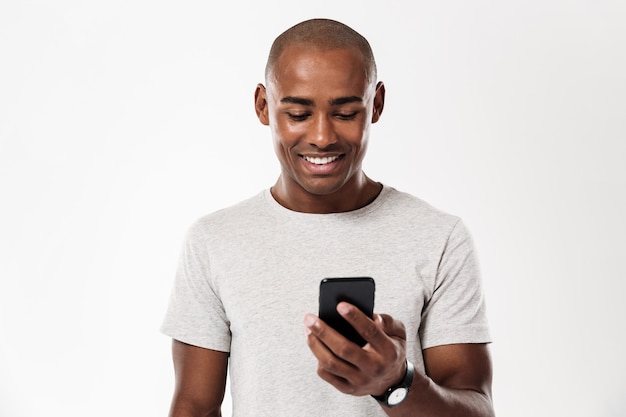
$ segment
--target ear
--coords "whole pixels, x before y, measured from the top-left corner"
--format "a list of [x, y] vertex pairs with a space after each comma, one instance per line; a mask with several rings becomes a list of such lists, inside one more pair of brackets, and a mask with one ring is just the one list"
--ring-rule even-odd
[[263, 125], [269, 125], [268, 108], [266, 89], [263, 85], [259, 83], [256, 88], [254, 96], [255, 102], [255, 110], [258, 118]]
[[379, 119], [383, 111], [385, 98], [385, 87], [382, 81], [379, 81], [376, 87], [376, 91], [374, 99], [372, 118], [372, 123], [376, 123]]

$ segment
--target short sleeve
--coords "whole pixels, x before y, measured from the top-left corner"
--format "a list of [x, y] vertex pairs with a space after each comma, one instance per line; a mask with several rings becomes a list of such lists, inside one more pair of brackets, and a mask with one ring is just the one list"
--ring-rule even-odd
[[459, 220], [453, 228], [444, 247], [438, 267], [431, 298], [427, 302], [423, 308], [420, 329], [420, 338], [424, 349], [440, 345], [463, 343], [486, 343], [491, 342], [486, 314], [485, 304], [479, 268], [472, 240], [463, 222]]
[[209, 247], [206, 236], [208, 232], [200, 220], [191, 227], [187, 234], [180, 258], [168, 308], [161, 329], [163, 333], [179, 341], [204, 348], [226, 352], [230, 351], [231, 336], [230, 331], [230, 324], [212, 279], [209, 258]]

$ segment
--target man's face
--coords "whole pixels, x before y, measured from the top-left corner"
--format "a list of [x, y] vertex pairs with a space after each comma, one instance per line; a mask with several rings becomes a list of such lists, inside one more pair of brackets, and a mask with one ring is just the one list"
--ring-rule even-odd
[[275, 64], [266, 89], [261, 86], [257, 89], [256, 100], [257, 113], [261, 121], [271, 128], [275, 150], [281, 165], [281, 177], [279, 181], [287, 195], [302, 200], [317, 196], [326, 196], [340, 192], [348, 198], [356, 198], [354, 194], [361, 191], [363, 176], [361, 168], [366, 151], [371, 123], [376, 121], [382, 109], [384, 89], [376, 87], [368, 78], [364, 58], [357, 49], [322, 50], [308, 45], [292, 45], [286, 49]]

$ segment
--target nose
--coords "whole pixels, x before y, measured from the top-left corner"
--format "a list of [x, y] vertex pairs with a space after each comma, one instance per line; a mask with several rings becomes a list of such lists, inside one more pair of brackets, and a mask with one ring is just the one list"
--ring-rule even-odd
[[328, 116], [323, 114], [318, 114], [309, 132], [310, 138], [309, 142], [316, 147], [320, 149], [325, 149], [337, 142], [337, 135], [332, 122]]

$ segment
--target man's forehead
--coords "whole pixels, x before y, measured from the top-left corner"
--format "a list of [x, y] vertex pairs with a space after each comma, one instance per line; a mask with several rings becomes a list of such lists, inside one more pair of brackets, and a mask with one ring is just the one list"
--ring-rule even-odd
[[305, 43], [293, 43], [284, 48], [282, 52], [276, 60], [271, 72], [274, 78], [281, 75], [306, 67], [314, 70], [327, 68], [329, 63], [345, 65], [346, 69], [350, 68], [360, 67], [358, 72], [368, 73], [368, 70], [365, 58], [359, 49], [355, 47], [334, 47]]
[[352, 103], [367, 101], [375, 91], [375, 86], [363, 77], [360, 83], [353, 79], [348, 83], [336, 83], [332, 85], [323, 84], [318, 82], [309, 82], [305, 81], [293, 83], [279, 77], [269, 82], [266, 88], [268, 96], [277, 101], [287, 104], [300, 104], [314, 106], [317, 104], [326, 103], [336, 106]]

